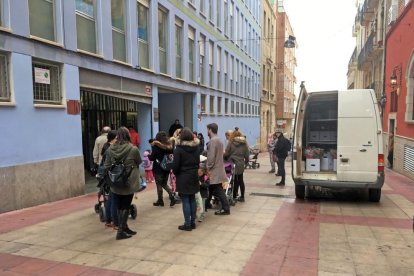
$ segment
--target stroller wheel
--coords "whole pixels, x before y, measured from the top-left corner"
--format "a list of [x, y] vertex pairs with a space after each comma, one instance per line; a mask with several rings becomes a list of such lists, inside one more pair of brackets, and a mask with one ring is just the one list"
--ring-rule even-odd
[[95, 214], [96, 212], [98, 215], [101, 208], [100, 203], [96, 203], [94, 207]]
[[135, 204], [131, 204], [130, 209], [130, 214], [132, 219], [136, 219], [137, 215], [137, 208]]
[[106, 217], [105, 208], [102, 208], [100, 205], [99, 208], [99, 218], [101, 222], [105, 222], [106, 221]]

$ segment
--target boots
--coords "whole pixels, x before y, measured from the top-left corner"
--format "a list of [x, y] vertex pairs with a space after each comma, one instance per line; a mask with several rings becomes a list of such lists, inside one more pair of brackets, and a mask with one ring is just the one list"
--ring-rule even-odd
[[164, 204], [163, 199], [158, 199], [157, 201], [153, 203], [153, 207], [154, 206], [164, 207]]
[[117, 240], [131, 238], [132, 236], [126, 232], [127, 226], [127, 222], [129, 214], [129, 210], [121, 209], [123, 210], [118, 210], [119, 222], [119, 228], [117, 232], [116, 239]]
[[275, 185], [277, 186], [284, 186], [285, 184], [285, 176], [282, 176], [282, 178], [280, 182]]
[[170, 207], [174, 206], [176, 203], [176, 199], [173, 193], [172, 192], [169, 196], [170, 200]]

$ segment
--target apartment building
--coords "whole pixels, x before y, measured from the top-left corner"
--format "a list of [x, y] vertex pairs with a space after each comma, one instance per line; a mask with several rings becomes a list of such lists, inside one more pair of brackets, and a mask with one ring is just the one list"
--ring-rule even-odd
[[262, 0], [262, 32], [261, 49], [262, 47], [261, 56], [261, 97], [260, 108], [261, 112], [260, 116], [261, 122], [261, 138], [260, 143], [262, 152], [267, 150], [267, 144], [268, 136], [274, 133], [276, 126], [276, 51], [277, 41], [276, 32], [277, 22], [277, 1]]
[[[295, 53], [296, 48], [294, 32], [287, 15], [283, 6], [283, 1], [279, 1], [278, 5], [277, 26], [277, 37], [282, 39], [278, 39], [276, 49], [277, 53], [276, 60], [276, 109], [276, 127], [279, 128], [284, 129], [285, 137], [290, 138], [292, 137], [293, 124], [293, 120], [295, 116], [294, 111], [294, 103], [296, 99], [294, 92], [294, 87], [297, 81], [295, 75], [295, 69], [297, 65]], [[286, 42], [294, 43], [294, 45], [287, 45]], [[288, 38], [288, 42], [284, 40]]]
[[115, 129], [121, 126], [134, 126], [141, 135], [141, 150], [149, 148], [148, 140], [160, 130], [167, 130], [176, 118], [186, 126], [206, 134], [206, 124], [213, 122], [218, 123], [220, 136], [227, 130], [238, 126], [246, 135], [250, 144], [256, 144], [259, 138], [260, 68], [260, 1], [236, 0], [137, 0], [0, 0], [0, 125], [4, 131], [3, 148], [0, 161], [1, 187], [4, 191], [0, 197], [0, 213], [78, 195], [84, 192], [85, 174], [93, 166], [92, 151], [95, 139], [103, 126], [108, 125]]

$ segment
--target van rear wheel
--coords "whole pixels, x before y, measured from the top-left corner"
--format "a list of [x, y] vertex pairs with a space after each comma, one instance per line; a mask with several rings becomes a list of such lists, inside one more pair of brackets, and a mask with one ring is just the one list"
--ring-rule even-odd
[[381, 197], [381, 189], [369, 189], [369, 201], [374, 202], [379, 202]]
[[296, 198], [300, 199], [304, 199], [305, 195], [305, 185], [295, 185], [295, 192]]

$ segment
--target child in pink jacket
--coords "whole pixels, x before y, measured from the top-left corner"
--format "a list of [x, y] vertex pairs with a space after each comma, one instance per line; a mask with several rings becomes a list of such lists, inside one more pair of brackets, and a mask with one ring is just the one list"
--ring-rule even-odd
[[153, 165], [153, 161], [150, 161], [148, 157], [150, 154], [151, 153], [147, 150], [144, 152], [143, 165], [145, 172], [146, 182], [154, 182], [154, 177], [152, 171]]

